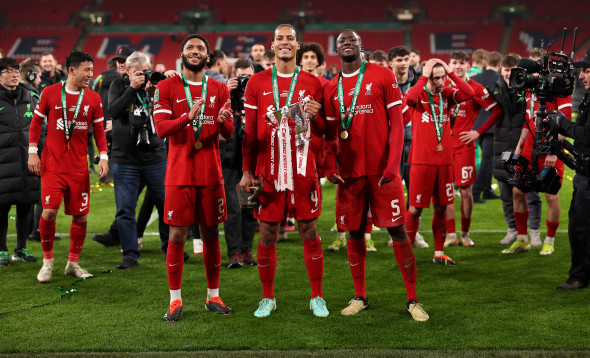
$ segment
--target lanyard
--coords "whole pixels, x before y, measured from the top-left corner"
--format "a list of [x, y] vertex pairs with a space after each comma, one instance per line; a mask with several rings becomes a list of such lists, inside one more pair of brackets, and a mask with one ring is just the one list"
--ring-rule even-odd
[[344, 104], [344, 100], [342, 78], [343, 78], [342, 71], [340, 71], [338, 82], [338, 98], [340, 110], [340, 116], [342, 123], [343, 129], [346, 130], [350, 127], [353, 119], [360, 90], [364, 76], [366, 68], [366, 62], [363, 62], [360, 68], [356, 83], [350, 108], [347, 116], [347, 110]]
[[[276, 67], [273, 64], [272, 71], [272, 79], [273, 95], [275, 106], [275, 111], [280, 111], [281, 107], [280, 106], [280, 98], [278, 86], [277, 73]], [[296, 67], [290, 84], [286, 102], [285, 107], [290, 106], [297, 82], [299, 74], [299, 67]]]
[[[204, 114], [206, 105], [207, 93], [207, 81], [208, 77], [205, 75], [203, 75], [202, 84], [202, 88], [201, 99], [206, 99], [201, 106], [200, 113], [198, 118], [193, 119], [192, 124], [195, 140], [198, 142], [200, 135], [204, 118]], [[182, 72], [181, 76], [183, 80], [183, 84], [185, 92], [187, 103], [189, 107], [189, 113], [193, 105], [192, 97], [189, 85], [183, 73]]]
[[437, 138], [439, 143], [441, 142], [443, 133], [443, 115], [444, 111], [442, 95], [441, 93], [438, 94], [439, 98], [439, 116], [437, 117], [433, 98], [426, 85], [424, 88], [427, 92], [430, 104], [433, 120], [434, 121]]
[[61, 99], [62, 103], [62, 111], [64, 128], [65, 138], [69, 149], [69, 141], [71, 140], [73, 132], [75, 128], [76, 122], [82, 102], [84, 95], [84, 89], [81, 90], [74, 110], [74, 115], [69, 126], [68, 125], [67, 111], [66, 90], [66, 86], [64, 82], [62, 85]]

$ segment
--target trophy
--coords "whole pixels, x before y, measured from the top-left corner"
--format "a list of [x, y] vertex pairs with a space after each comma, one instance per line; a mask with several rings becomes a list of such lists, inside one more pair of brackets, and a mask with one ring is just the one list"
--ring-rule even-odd
[[268, 111], [266, 117], [267, 124], [274, 128], [280, 125], [283, 119], [284, 118], [293, 120], [295, 133], [295, 141], [296, 147], [310, 141], [308, 133], [310, 122], [308, 114], [305, 111], [305, 107], [310, 100], [309, 96], [300, 101], [284, 107], [277, 111]]

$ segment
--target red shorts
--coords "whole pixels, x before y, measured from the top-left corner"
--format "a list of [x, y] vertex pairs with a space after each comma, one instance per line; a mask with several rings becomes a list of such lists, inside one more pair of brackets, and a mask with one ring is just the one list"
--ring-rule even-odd
[[434, 204], [441, 205], [449, 205], [453, 203], [454, 195], [454, 191], [452, 165], [439, 165], [441, 166], [412, 164], [410, 171], [411, 178], [409, 192], [409, 199], [410, 205], [414, 207], [429, 208], [431, 199]]
[[89, 207], [90, 185], [88, 172], [76, 173], [58, 173], [44, 172], [41, 176], [41, 185], [42, 207], [45, 209], [59, 209], [63, 198], [65, 205], [65, 214], [70, 215], [87, 215], [89, 212]]
[[339, 228], [349, 231], [354, 231], [360, 228], [362, 215], [366, 215], [370, 208], [373, 221], [375, 226], [383, 228], [399, 226], [404, 224], [405, 210], [405, 206], [404, 193], [401, 178], [397, 175], [391, 182], [379, 187], [378, 183], [382, 176], [371, 176], [355, 178], [346, 178], [344, 184], [338, 184], [336, 200], [336, 221]]
[[189, 226], [195, 222], [207, 226], [211, 226], [216, 225], [226, 220], [227, 216], [227, 210], [225, 193], [223, 184], [205, 186], [197, 186], [189, 185], [185, 186], [165, 185], [165, 203], [164, 208], [165, 212], [164, 223], [175, 226]]
[[476, 180], [476, 167], [475, 148], [471, 148], [458, 153], [456, 152], [453, 153], [453, 172], [456, 186], [463, 187], [468, 186], [474, 184]]
[[279, 222], [283, 220], [287, 212], [297, 220], [305, 220], [314, 219], [320, 216], [321, 208], [322, 196], [317, 176], [310, 178], [297, 178], [295, 185], [298, 190], [292, 191], [289, 190], [277, 192], [274, 188], [274, 184], [265, 180], [264, 185], [264, 190], [258, 198], [259, 206], [254, 210], [254, 214], [257, 219], [268, 222]]
[[[564, 164], [561, 160], [557, 159], [554, 166], [556, 168], [557, 172], [560, 177], [560, 183], [562, 183], [564, 174]], [[545, 165], [545, 163], [546, 155], [540, 155], [538, 159], [538, 171], [542, 170]]]

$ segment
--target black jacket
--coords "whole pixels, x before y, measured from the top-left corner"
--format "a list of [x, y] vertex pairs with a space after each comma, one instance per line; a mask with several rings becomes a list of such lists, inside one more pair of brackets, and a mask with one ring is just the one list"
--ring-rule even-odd
[[50, 77], [50, 76], [49, 72], [43, 71], [42, 75], [41, 76], [41, 82], [39, 86], [39, 89], [41, 92], [47, 87], [62, 81], [65, 81], [67, 78], [65, 74], [61, 71], [56, 69], [54, 77]]
[[28, 148], [29, 128], [37, 101], [23, 86], [18, 86], [16, 90], [10, 91], [0, 85], [0, 205], [11, 205], [17, 203], [34, 203], [40, 200], [40, 185], [38, 177], [28, 171]]
[[579, 153], [586, 155], [590, 155], [590, 94], [587, 91], [579, 107], [579, 113], [575, 124], [567, 119], [560, 122], [560, 126], [564, 134], [574, 139], [574, 146]]
[[[128, 77], [124, 77], [116, 80], [111, 84], [109, 92], [109, 106], [108, 111], [112, 119], [112, 138], [111, 161], [115, 163], [133, 165], [149, 165], [159, 163], [165, 160], [167, 156], [165, 144], [155, 133], [155, 128], [152, 127], [153, 123], [147, 116], [141, 116], [135, 115], [136, 109], [141, 112], [142, 106], [137, 96], [138, 91], [131, 87]], [[150, 147], [148, 151], [142, 152], [137, 149], [138, 130], [143, 124], [147, 125], [149, 135]], [[151, 116], [153, 109], [153, 99], [148, 96], [147, 101], [148, 110]]]
[[235, 90], [230, 93], [231, 101], [231, 106], [234, 114], [233, 117], [234, 130], [231, 137], [226, 140], [220, 138], [219, 148], [220, 152], [221, 163], [224, 168], [233, 168], [241, 171], [242, 165], [242, 145], [244, 133], [244, 126], [242, 122], [244, 115], [243, 111], [244, 107], [241, 101], [242, 94], [239, 90]]
[[92, 88], [96, 92], [100, 95], [103, 106], [105, 117], [105, 125], [107, 120], [111, 118], [108, 112], [109, 105], [108, 98], [110, 87], [113, 82], [121, 77], [120, 73], [114, 70], [106, 70], [97, 77]]
[[504, 79], [501, 77], [495, 82], [494, 82], [489, 90], [504, 113], [504, 115], [496, 124], [494, 131], [494, 141], [493, 145], [494, 161], [493, 176], [499, 180], [504, 180], [508, 179], [508, 175], [501, 160], [501, 154], [506, 151], [514, 151], [518, 143], [525, 120], [526, 102], [526, 98], [513, 89], [509, 89]]
[[[490, 89], [493, 85], [501, 76], [495, 70], [486, 69], [481, 73], [469, 78], [472, 80], [484, 86], [487, 90], [491, 92]], [[491, 115], [491, 111], [480, 110], [472, 128], [477, 129], [488, 120]], [[494, 129], [495, 125], [485, 132], [485, 134], [493, 134]]]

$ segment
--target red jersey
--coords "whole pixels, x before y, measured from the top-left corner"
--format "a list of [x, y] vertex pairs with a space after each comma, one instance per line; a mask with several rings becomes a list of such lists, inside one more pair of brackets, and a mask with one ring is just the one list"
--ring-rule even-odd
[[[87, 154], [89, 125], [93, 126], [95, 141], [99, 152], [107, 152], [107, 147], [103, 124], [103, 110], [101, 98], [97, 93], [87, 88], [84, 92], [84, 96], [80, 106], [75, 126], [69, 144], [69, 150], [65, 137], [61, 97], [62, 89], [65, 83], [58, 83], [45, 88], [35, 109], [29, 132], [29, 143], [39, 143], [42, 122], [47, 118], [47, 136], [41, 159], [41, 172], [62, 173], [88, 172]], [[74, 118], [74, 112], [80, 93], [70, 91], [66, 89], [66, 97], [68, 124]]]
[[[475, 144], [473, 143], [466, 144], [459, 139], [459, 134], [465, 131], [469, 131], [473, 129], [474, 122], [477, 117], [480, 110], [483, 109], [489, 112], [497, 103], [484, 86], [474, 81], [467, 81], [467, 82], [475, 92], [474, 97], [471, 99], [462, 103], [453, 106], [450, 110], [452, 124], [452, 144], [454, 152], [461, 152], [469, 148], [473, 149]], [[457, 88], [454, 83], [448, 82], [453, 88]], [[454, 117], [454, 122], [452, 119]]]
[[[527, 92], [526, 101], [526, 122], [522, 127], [529, 130], [524, 146], [521, 153], [529, 160], [532, 158], [532, 148], [535, 136], [536, 136], [535, 130], [536, 126], [535, 127], [534, 113], [538, 111], [539, 103], [534, 94], [533, 95], [533, 108], [531, 111], [531, 94]], [[571, 119], [572, 107], [572, 101], [571, 97], [566, 98], [556, 97], [552, 102], [547, 102], [547, 111], [558, 110], [562, 112], [566, 117]]]
[[[349, 136], [345, 139], [338, 138], [337, 167], [342, 178], [353, 178], [370, 175], [385, 176], [391, 180], [394, 176], [399, 175], [399, 166], [403, 144], [403, 122], [401, 113], [402, 103], [402, 96], [395, 77], [392, 71], [384, 67], [367, 62], [365, 73], [357, 100], [354, 117], [347, 131]], [[338, 98], [338, 77], [335, 77], [324, 89], [324, 108], [330, 129], [326, 134], [326, 141], [333, 140], [343, 131]], [[344, 99], [344, 104], [349, 110], [360, 69], [351, 74], [343, 74], [342, 82]], [[327, 148], [326, 153], [326, 166], [334, 162], [327, 157], [336, 155]]]
[[[182, 77], [178, 75], [162, 81], [158, 84], [154, 98], [154, 120], [157, 133], [160, 138], [169, 137], [169, 147], [165, 185], [186, 185], [205, 186], [223, 183], [223, 177], [219, 151], [219, 134], [225, 138], [230, 138], [234, 128], [232, 120], [227, 120], [223, 123], [218, 123], [217, 118], [220, 110], [226, 103], [230, 103], [229, 91], [227, 85], [209, 78], [207, 82], [207, 90], [204, 117], [199, 138], [201, 149], [195, 149], [196, 142], [191, 122], [188, 116], [190, 110], [188, 105]], [[194, 82], [188, 81], [193, 103], [201, 98], [202, 82]]]
[[[267, 112], [275, 110], [272, 83], [272, 67], [251, 77], [246, 90], [245, 112], [246, 120], [245, 131], [243, 143], [243, 170], [252, 172], [256, 176], [262, 174], [264, 178], [272, 182], [274, 178], [277, 178], [279, 165], [279, 148], [277, 135], [272, 136], [273, 130], [266, 120]], [[300, 71], [296, 86], [293, 94], [292, 103], [301, 102], [305, 97], [310, 96], [317, 102], [322, 103], [322, 86], [320, 80], [315, 76], [304, 71]], [[291, 158], [293, 178], [302, 177], [318, 177], [313, 154], [313, 150], [309, 149], [306, 156], [299, 158], [305, 161], [305, 175], [299, 174], [296, 168], [297, 162], [297, 147], [295, 143], [295, 132], [293, 124], [289, 120]], [[284, 106], [287, 100], [287, 96], [293, 75], [277, 73], [277, 78], [280, 102], [280, 106]], [[322, 116], [318, 115], [316, 121], [311, 121], [311, 129], [317, 136], [322, 136], [324, 123]]]
[[[427, 84], [428, 78], [423, 75], [419, 80], [406, 94], [405, 101], [414, 110], [411, 114], [413, 137], [410, 153], [409, 163], [413, 164], [434, 165], [452, 165], [452, 147], [449, 109], [457, 103], [463, 102], [472, 98], [474, 93], [472, 88], [464, 81], [457, 77], [453, 72], [447, 75], [453, 82], [457, 84], [457, 88], [449, 87], [445, 87], [441, 93], [442, 97], [443, 108], [439, 108], [439, 95], [432, 95], [434, 105], [435, 115], [439, 117], [441, 110], [443, 114], [442, 135], [440, 143], [438, 139], [428, 94], [424, 88]], [[443, 151], [436, 150], [439, 144], [443, 146]]]

